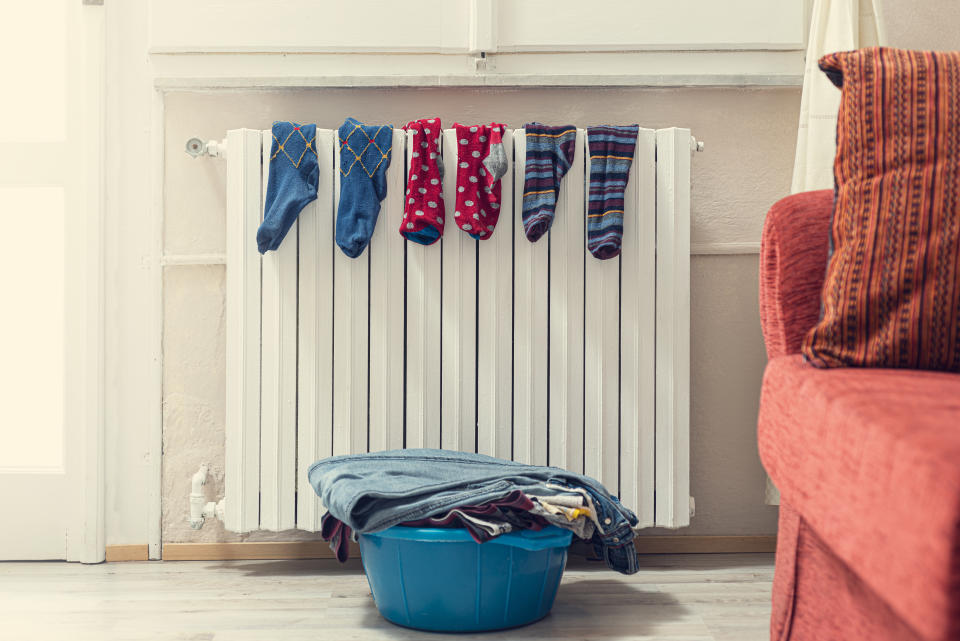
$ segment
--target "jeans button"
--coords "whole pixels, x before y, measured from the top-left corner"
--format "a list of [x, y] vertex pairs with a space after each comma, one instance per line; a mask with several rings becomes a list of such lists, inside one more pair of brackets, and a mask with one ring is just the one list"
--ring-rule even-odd
[[612, 523], [612, 520], [609, 518], [605, 518], [604, 523], [608, 525]]
[[618, 543], [619, 541], [619, 537], [613, 537], [612, 540], [614, 543]]

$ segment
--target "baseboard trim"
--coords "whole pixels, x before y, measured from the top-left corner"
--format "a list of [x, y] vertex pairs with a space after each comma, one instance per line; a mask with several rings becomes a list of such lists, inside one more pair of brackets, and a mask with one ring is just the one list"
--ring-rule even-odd
[[[327, 543], [322, 541], [302, 541], [298, 542], [188, 543], [165, 543], [162, 548], [162, 560], [167, 561], [268, 560], [297, 559], [330, 559], [334, 556]], [[668, 536], [641, 536], [634, 540], [639, 554], [773, 553], [776, 548], [776, 536]], [[146, 560], [146, 546], [117, 546], [122, 547], [144, 547], [142, 558], [117, 560]], [[351, 543], [350, 553], [353, 558], [360, 553], [355, 544]]]
[[[327, 542], [321, 541], [298, 541], [296, 542], [250, 542], [228, 543], [167, 543], [162, 546], [162, 559], [166, 561], [209, 560], [270, 560], [293, 559], [320, 559], [335, 558]], [[351, 556], [359, 556], [359, 551], [355, 544], [351, 543]]]
[[149, 558], [148, 544], [133, 544], [129, 545], [105, 545], [105, 561], [110, 562], [139, 561], [147, 561]]
[[771, 553], [776, 551], [776, 536], [693, 536], [668, 535], [664, 536], [639, 536], [634, 541], [639, 554], [706, 554], [731, 553]]

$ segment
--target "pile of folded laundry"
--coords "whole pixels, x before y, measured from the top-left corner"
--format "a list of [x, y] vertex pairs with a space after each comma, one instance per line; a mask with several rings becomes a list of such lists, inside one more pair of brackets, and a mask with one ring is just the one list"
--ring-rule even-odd
[[465, 528], [479, 544], [503, 534], [522, 529], [539, 530], [551, 524], [571, 531], [580, 538], [591, 542], [596, 552], [610, 568], [629, 575], [639, 570], [633, 541], [638, 518], [596, 480], [555, 467], [534, 466], [477, 454], [435, 449], [408, 449], [331, 457], [312, 464], [308, 478], [328, 511], [322, 520], [322, 535], [342, 562], [348, 558], [348, 542], [359, 534], [378, 532], [394, 526]]

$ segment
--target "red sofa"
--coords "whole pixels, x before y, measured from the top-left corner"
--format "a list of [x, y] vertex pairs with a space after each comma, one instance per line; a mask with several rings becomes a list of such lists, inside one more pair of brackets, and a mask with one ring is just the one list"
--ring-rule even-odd
[[759, 450], [764, 466], [781, 493], [771, 629], [771, 641], [960, 641], [960, 374], [919, 371], [857, 368], [818, 370], [805, 363], [799, 353], [802, 339], [819, 317], [819, 296], [827, 260], [832, 191], [795, 194], [773, 205], [765, 222], [760, 261], [760, 310], [769, 360], [763, 380], [758, 428]]

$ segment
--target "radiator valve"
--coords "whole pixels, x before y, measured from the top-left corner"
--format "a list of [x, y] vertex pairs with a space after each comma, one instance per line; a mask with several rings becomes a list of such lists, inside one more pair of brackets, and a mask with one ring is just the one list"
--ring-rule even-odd
[[224, 517], [224, 498], [217, 502], [207, 501], [203, 490], [208, 472], [208, 466], [205, 462], [192, 477], [190, 499], [190, 515], [189, 522], [192, 529], [201, 529], [207, 518], [216, 518], [223, 521]]
[[185, 149], [186, 153], [194, 158], [204, 156], [208, 156], [216, 158], [224, 157], [226, 150], [226, 140], [219, 141], [211, 140], [205, 141], [196, 137], [192, 137], [186, 142]]

